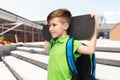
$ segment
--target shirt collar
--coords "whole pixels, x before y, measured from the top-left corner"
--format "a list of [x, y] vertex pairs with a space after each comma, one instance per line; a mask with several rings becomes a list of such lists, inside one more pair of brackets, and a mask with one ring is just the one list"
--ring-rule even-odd
[[59, 39], [55, 38], [52, 39], [51, 42], [58, 42], [62, 43], [67, 39], [69, 38], [69, 35], [67, 35]]

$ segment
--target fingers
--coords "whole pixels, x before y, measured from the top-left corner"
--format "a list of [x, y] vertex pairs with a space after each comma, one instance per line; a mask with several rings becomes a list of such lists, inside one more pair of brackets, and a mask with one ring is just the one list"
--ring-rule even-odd
[[92, 18], [97, 16], [96, 13], [92, 13], [90, 14]]
[[95, 22], [96, 24], [95, 25], [97, 28], [98, 24], [98, 18], [96, 13], [91, 13], [91, 17], [94, 18], [95, 18]]
[[45, 20], [44, 25], [48, 25], [48, 22], [46, 21]]

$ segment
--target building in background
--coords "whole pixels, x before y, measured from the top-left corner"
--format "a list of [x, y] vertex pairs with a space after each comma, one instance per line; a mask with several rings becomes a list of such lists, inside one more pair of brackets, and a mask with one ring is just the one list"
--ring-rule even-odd
[[120, 23], [116, 25], [110, 32], [110, 39], [113, 40], [120, 40]]
[[[42, 31], [44, 20], [40, 21], [31, 21], [27, 19], [15, 14], [0, 8], [0, 38], [2, 35], [6, 41], [15, 42], [35, 42], [42, 41], [44, 40], [42, 36]], [[104, 24], [98, 27], [98, 36], [96, 37], [100, 38], [101, 37], [106, 39], [115, 40], [120, 40], [120, 23], [116, 24]]]
[[103, 25], [98, 27], [98, 36], [96, 37], [100, 38], [101, 37], [106, 39], [115, 40], [120, 40], [120, 23], [116, 24], [103, 24]]
[[41, 33], [42, 27], [43, 26], [39, 24], [35, 22], [34, 22], [22, 17], [10, 12], [0, 8], [0, 36], [5, 37], [3, 38], [7, 41], [14, 42], [36, 42], [41, 41], [43, 40], [42, 35], [42, 31]]

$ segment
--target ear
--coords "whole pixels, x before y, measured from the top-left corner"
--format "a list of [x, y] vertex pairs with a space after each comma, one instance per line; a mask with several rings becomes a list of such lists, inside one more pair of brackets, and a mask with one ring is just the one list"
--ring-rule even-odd
[[64, 29], [67, 30], [69, 26], [69, 24], [67, 23], [64, 24]]

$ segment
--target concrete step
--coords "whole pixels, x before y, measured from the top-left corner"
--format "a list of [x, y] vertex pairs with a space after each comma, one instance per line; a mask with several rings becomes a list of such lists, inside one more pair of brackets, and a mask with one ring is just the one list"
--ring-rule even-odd
[[18, 43], [18, 45], [19, 45], [27, 47], [31, 47], [42, 48], [44, 47], [44, 42], [28, 42], [26, 43]]
[[5, 65], [1, 60], [0, 62], [0, 80], [17, 80], [15, 77]]
[[102, 40], [98, 39], [97, 41], [97, 45], [95, 46], [100, 47], [113, 47], [114, 48], [115, 47], [120, 48], [120, 41], [116, 41], [108, 39], [100, 39]]
[[100, 51], [113, 52], [119, 52], [120, 54], [120, 47], [96, 47], [96, 51]]
[[109, 65], [113, 66], [117, 66], [120, 67], [120, 53], [110, 52], [100, 52], [96, 51], [95, 54], [96, 54], [97, 62], [97, 63]]
[[22, 46], [20, 47], [16, 47], [16, 50], [27, 52], [33, 53], [36, 54], [41, 54], [48, 55], [48, 53], [44, 52], [44, 49], [42, 48], [32, 47], [28, 47]]
[[[119, 75], [120, 70], [119, 72], [120, 68], [120, 67], [111, 66], [106, 64], [107, 65], [101, 64], [97, 64], [96, 73], [97, 77], [96, 75], [97, 79], [102, 80], [120, 80], [120, 77], [117, 75], [116, 77], [116, 73], [118, 73]], [[27, 60], [31, 59], [39, 62], [44, 62], [42, 63], [48, 64], [48, 60], [49, 56], [45, 55], [35, 54], [27, 52], [17, 51], [12, 51], [12, 55], [17, 55], [17, 57], [21, 56], [27, 58], [26, 60], [29, 59]], [[115, 57], [120, 57], [118, 55], [120, 54], [116, 53], [108, 53], [104, 52], [106, 53], [100, 52], [96, 52], [96, 57], [98, 58], [111, 60], [109, 59], [113, 60], [111, 59], [118, 60], [120, 59]], [[114, 56], [110, 56], [114, 54], [115, 54]], [[105, 74], [108, 72], [109, 72], [109, 74]], [[111, 74], [113, 77], [110, 76]], [[111, 70], [112, 68], [112, 72]], [[110, 77], [109, 79], [109, 75]], [[114, 59], [115, 58], [117, 59]]]
[[[114, 41], [106, 39], [99, 40], [98, 38], [96, 46], [96, 51], [100, 51], [113, 52], [119, 52], [120, 54], [120, 41]], [[84, 43], [86, 44], [89, 44], [89, 41], [85, 40], [80, 41]]]
[[119, 77], [120, 71], [120, 67], [110, 66], [109, 65], [97, 64], [96, 67], [97, 67], [96, 70], [96, 77], [101, 80], [120, 80], [120, 75]]
[[29, 53], [31, 52], [17, 51], [11, 51], [12, 56], [13, 56], [20, 59], [28, 62], [38, 66], [42, 68], [47, 70], [47, 66], [49, 57], [48, 55], [37, 54]]
[[[120, 54], [118, 53], [120, 53], [118, 49], [118, 51], [114, 50], [118, 48], [119, 50], [119, 47], [116, 47], [114, 44], [114, 47], [109, 47], [109, 45], [106, 45], [102, 46], [101, 44], [97, 44], [97, 48], [98, 47], [96, 52], [95, 52], [97, 59], [97, 67], [96, 71], [97, 77], [99, 80], [120, 80], [120, 77], [117, 75], [116, 77], [116, 73], [119, 74], [120, 74], [119, 71], [120, 73], [119, 68], [120, 70], [120, 57], [119, 59]], [[18, 47], [16, 51], [11, 51], [11, 52], [13, 56], [23, 60], [26, 61], [27, 61], [33, 64], [43, 68], [46, 69], [47, 69], [48, 59], [49, 58], [48, 54], [47, 54], [41, 50], [43, 50], [42, 46], [41, 48], [35, 47], [28, 45], [30, 46]], [[109, 52], [103, 52], [105, 51], [111, 51]], [[43, 65], [44, 65], [45, 62], [45, 66], [40, 66]], [[35, 54], [38, 53], [40, 54]], [[105, 74], [108, 73], [110, 74]], [[112, 72], [113, 70], [113, 74]]]
[[100, 52], [96, 51], [95, 54], [96, 52], [96, 57], [99, 58], [105, 59], [116, 60], [120, 61], [120, 53], [110, 52]]
[[[116, 66], [120, 67], [120, 57], [119, 59], [120, 54], [117, 52], [103, 52], [97, 51], [96, 50], [95, 55], [96, 53], [97, 63], [110, 65], [115, 66]], [[18, 50], [21, 50], [21, 52], [16, 51], [18, 52], [13, 51], [15, 52], [15, 53], [20, 55], [22, 51], [22, 55], [23, 54], [26, 54], [28, 51], [28, 55], [30, 53], [34, 54], [32, 53], [37, 54], [41, 54], [48, 55], [48, 53], [43, 52], [43, 48], [39, 48], [27, 47], [17, 47]], [[27, 51], [25, 53], [23, 51]]]
[[24, 46], [20, 47], [16, 47], [17, 51], [18, 50], [29, 52], [35, 53], [43, 51], [43, 48], [30, 47], [27, 47]]
[[39, 67], [24, 61], [16, 58], [12, 56], [6, 56], [4, 60], [4, 63], [8, 66], [10, 70], [12, 70], [15, 75], [17, 75], [18, 79], [19, 80], [47, 80], [47, 71]]

